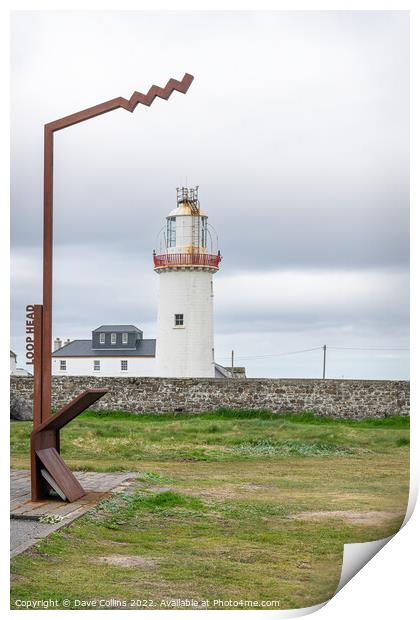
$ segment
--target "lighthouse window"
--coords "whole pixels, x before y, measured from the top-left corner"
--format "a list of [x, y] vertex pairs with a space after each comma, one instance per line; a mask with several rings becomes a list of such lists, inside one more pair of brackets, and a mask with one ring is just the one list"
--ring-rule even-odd
[[105, 344], [105, 333], [100, 333], [100, 344]]
[[167, 246], [170, 247], [174, 247], [176, 244], [176, 219], [175, 217], [171, 217], [167, 219]]
[[94, 360], [94, 371], [100, 371], [100, 360]]
[[184, 324], [184, 315], [182, 314], [175, 314], [175, 326], [183, 326]]
[[128, 333], [123, 333], [122, 336], [122, 344], [128, 344]]
[[66, 360], [60, 360], [60, 369], [61, 371], [65, 371], [66, 369]]
[[201, 246], [203, 247], [207, 247], [207, 218], [205, 217], [201, 217]]
[[128, 369], [128, 360], [121, 360], [121, 371], [127, 371]]
[[116, 344], [116, 333], [111, 333], [111, 344], [114, 345]]

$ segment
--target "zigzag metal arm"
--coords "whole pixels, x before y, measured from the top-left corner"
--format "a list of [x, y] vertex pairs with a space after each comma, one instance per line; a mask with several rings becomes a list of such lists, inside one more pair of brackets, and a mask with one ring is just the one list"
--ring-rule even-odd
[[147, 94], [145, 94], [135, 91], [132, 95], [129, 100], [122, 97], [118, 97], [103, 103], [52, 122], [45, 125], [45, 129], [49, 131], [55, 131], [83, 121], [93, 117], [121, 107], [130, 112], [134, 111], [138, 104], [150, 106], [156, 97], [168, 100], [173, 91], [177, 91], [184, 94], [187, 92], [194, 78], [191, 74], [186, 73], [181, 81], [171, 78], [164, 88], [154, 85], [149, 90]]
[[149, 107], [157, 96], [167, 101], [174, 90], [184, 94], [188, 91], [194, 77], [186, 72], [181, 81], [171, 78], [164, 88], [153, 85], [146, 94], [135, 91], [129, 100], [119, 97], [86, 109], [46, 124], [44, 128], [44, 244], [43, 279], [42, 345], [42, 377], [38, 377], [37, 384], [41, 385], [41, 395], [34, 392], [34, 403], [38, 397], [42, 399], [41, 421], [45, 421], [51, 410], [51, 357], [50, 353], [52, 338], [52, 238], [53, 228], [52, 224], [53, 212], [53, 154], [54, 132], [119, 108], [132, 112], [139, 103]]
[[[58, 418], [50, 424], [51, 408], [51, 362], [52, 316], [53, 214], [53, 152], [55, 132], [78, 123], [119, 108], [132, 112], [138, 104], [150, 106], [156, 97], [167, 100], [174, 90], [184, 94], [188, 91], [194, 77], [186, 73], [181, 81], [170, 79], [164, 88], [153, 85], [146, 94], [135, 91], [129, 100], [119, 97], [78, 112], [46, 124], [44, 128], [44, 213], [43, 264], [43, 304], [35, 306], [35, 337], [36, 347], [34, 363], [34, 430], [31, 436], [31, 468], [32, 500], [37, 501], [46, 495], [45, 483], [42, 479], [40, 460], [41, 456], [48, 465], [61, 479], [62, 484], [71, 484], [70, 492], [65, 494], [70, 501], [84, 492], [59, 455], [59, 435], [60, 423]], [[62, 425], [80, 413], [89, 405], [89, 401], [94, 395], [90, 394], [82, 394], [73, 402], [68, 404], [61, 413]], [[100, 390], [96, 390], [95, 400], [103, 395]]]

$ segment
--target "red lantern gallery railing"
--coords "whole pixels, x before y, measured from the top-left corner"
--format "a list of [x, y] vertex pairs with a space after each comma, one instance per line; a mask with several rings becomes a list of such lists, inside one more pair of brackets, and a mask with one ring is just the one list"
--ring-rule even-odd
[[218, 268], [221, 260], [220, 254], [216, 255], [195, 253], [170, 253], [172, 254], [153, 255], [154, 264], [155, 268], [175, 267], [192, 266], [201, 266], [205, 267]]

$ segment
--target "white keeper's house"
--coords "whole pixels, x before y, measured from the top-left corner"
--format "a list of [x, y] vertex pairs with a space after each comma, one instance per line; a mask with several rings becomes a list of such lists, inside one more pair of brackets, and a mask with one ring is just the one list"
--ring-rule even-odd
[[[171, 377], [232, 377], [232, 370], [215, 363], [213, 325], [213, 275], [218, 271], [221, 257], [217, 244], [217, 235], [209, 224], [207, 215], [201, 210], [198, 198], [198, 187], [192, 188], [177, 188], [177, 205], [166, 218], [166, 225], [161, 229], [159, 250], [153, 252], [154, 271], [159, 275], [159, 292], [156, 340], [143, 338], [143, 331], [134, 325], [103, 325], [93, 330], [91, 339], [67, 341], [62, 345], [61, 339], [56, 339], [54, 345], [52, 370], [54, 375], [87, 375], [144, 377], [148, 376]], [[243, 369], [234, 369], [233, 376], [244, 376]]]
[[52, 369], [53, 375], [64, 375], [81, 376], [98, 375], [111, 377], [116, 376], [156, 376], [156, 340], [144, 339], [142, 331], [133, 325], [102, 325], [92, 331], [92, 339], [68, 341], [63, 347], [59, 339], [55, 339], [55, 350], [52, 354]]

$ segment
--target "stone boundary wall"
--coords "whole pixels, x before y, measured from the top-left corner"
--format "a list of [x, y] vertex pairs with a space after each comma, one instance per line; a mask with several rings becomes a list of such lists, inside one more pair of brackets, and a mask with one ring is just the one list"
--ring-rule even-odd
[[[111, 391], [92, 407], [97, 410], [122, 411], [137, 413], [189, 412], [196, 413], [215, 410], [219, 408], [268, 410], [276, 413], [287, 412], [312, 412], [318, 415], [355, 419], [368, 418], [380, 418], [392, 415], [409, 416], [410, 392], [410, 381], [339, 380], [301, 379], [200, 379], [77, 377], [53, 377], [53, 406], [58, 408], [90, 387], [109, 387]], [[11, 377], [11, 398], [24, 403], [32, 401], [33, 377]]]

